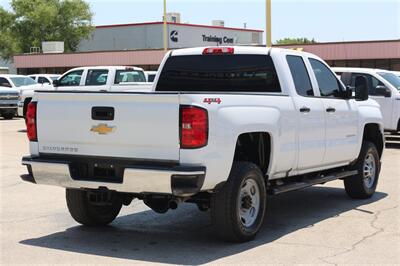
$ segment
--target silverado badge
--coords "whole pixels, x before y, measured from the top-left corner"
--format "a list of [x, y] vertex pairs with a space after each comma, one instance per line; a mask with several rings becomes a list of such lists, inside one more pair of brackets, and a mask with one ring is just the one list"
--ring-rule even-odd
[[91, 126], [93, 127], [89, 130], [96, 133], [103, 135], [114, 132], [116, 128], [115, 126], [108, 126], [108, 125], [104, 123], [101, 123], [96, 126]]

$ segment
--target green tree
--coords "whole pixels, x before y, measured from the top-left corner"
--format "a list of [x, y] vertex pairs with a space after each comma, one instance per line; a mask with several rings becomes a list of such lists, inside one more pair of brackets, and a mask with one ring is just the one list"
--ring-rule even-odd
[[314, 38], [310, 40], [311, 39], [305, 38], [284, 38], [279, 40], [278, 41], [277, 39], [276, 44], [281, 45], [299, 44], [311, 44], [316, 43], [318, 42], [314, 40]]
[[24, 52], [30, 52], [30, 47], [41, 47], [42, 41], [64, 41], [64, 47], [67, 52], [76, 50], [80, 41], [89, 37], [94, 28], [92, 24], [92, 18], [93, 14], [90, 10], [89, 4], [82, 0], [11, 0], [11, 11], [7, 11], [0, 7], [0, 32], [1, 40], [5, 35], [5, 39], [0, 41], [0, 56], [6, 59], [11, 58], [13, 54]]
[[11, 57], [15, 52], [19, 52], [20, 48], [16, 39], [16, 37], [13, 33], [13, 24], [14, 26], [15, 17], [10, 13], [0, 7], [0, 57], [7, 59]]

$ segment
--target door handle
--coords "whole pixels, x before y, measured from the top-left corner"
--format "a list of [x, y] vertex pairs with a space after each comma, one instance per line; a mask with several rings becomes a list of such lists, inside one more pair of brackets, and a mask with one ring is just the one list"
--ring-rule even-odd
[[299, 109], [300, 112], [304, 113], [308, 113], [312, 110], [311, 109], [307, 107], [303, 107]]
[[328, 107], [326, 110], [326, 112], [331, 113], [335, 112], [336, 110], [336, 109], [332, 107]]
[[114, 120], [114, 108], [112, 107], [106, 107], [102, 106], [100, 107], [92, 107], [92, 112], [91, 112], [93, 121], [94, 120]]

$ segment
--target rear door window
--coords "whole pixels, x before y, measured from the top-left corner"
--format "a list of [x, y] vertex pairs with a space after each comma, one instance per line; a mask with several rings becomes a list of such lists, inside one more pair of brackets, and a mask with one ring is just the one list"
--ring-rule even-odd
[[314, 94], [309, 75], [303, 60], [302, 57], [298, 56], [288, 55], [287, 60], [292, 76], [295, 86], [298, 95], [305, 96], [313, 96]]
[[88, 86], [98, 86], [105, 85], [107, 82], [108, 73], [109, 71], [105, 69], [89, 69], [87, 74], [86, 79], [85, 85]]
[[281, 89], [277, 74], [271, 57], [266, 55], [189, 55], [187, 56], [172, 56], [168, 58], [162, 70], [157, 84], [156, 91], [172, 91], [195, 92], [265, 92], [274, 93], [281, 92]]
[[149, 74], [148, 76], [148, 80], [146, 81], [150, 82], [154, 82], [154, 81], [156, 74]]
[[117, 70], [116, 73], [115, 77], [114, 84], [126, 83], [133, 82], [146, 82], [146, 78], [143, 71], [130, 69], [125, 69], [127, 70]]
[[47, 83], [50, 84], [50, 81], [45, 77], [38, 77], [38, 82], [39, 84], [43, 84]]

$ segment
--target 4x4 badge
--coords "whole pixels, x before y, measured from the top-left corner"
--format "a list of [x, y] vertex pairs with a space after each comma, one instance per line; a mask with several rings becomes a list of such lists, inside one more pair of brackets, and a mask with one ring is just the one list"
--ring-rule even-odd
[[92, 126], [92, 129], [91, 127], [90, 131], [103, 135], [114, 132], [116, 128], [115, 126], [108, 126], [108, 125], [104, 123], [101, 123], [96, 126]]

